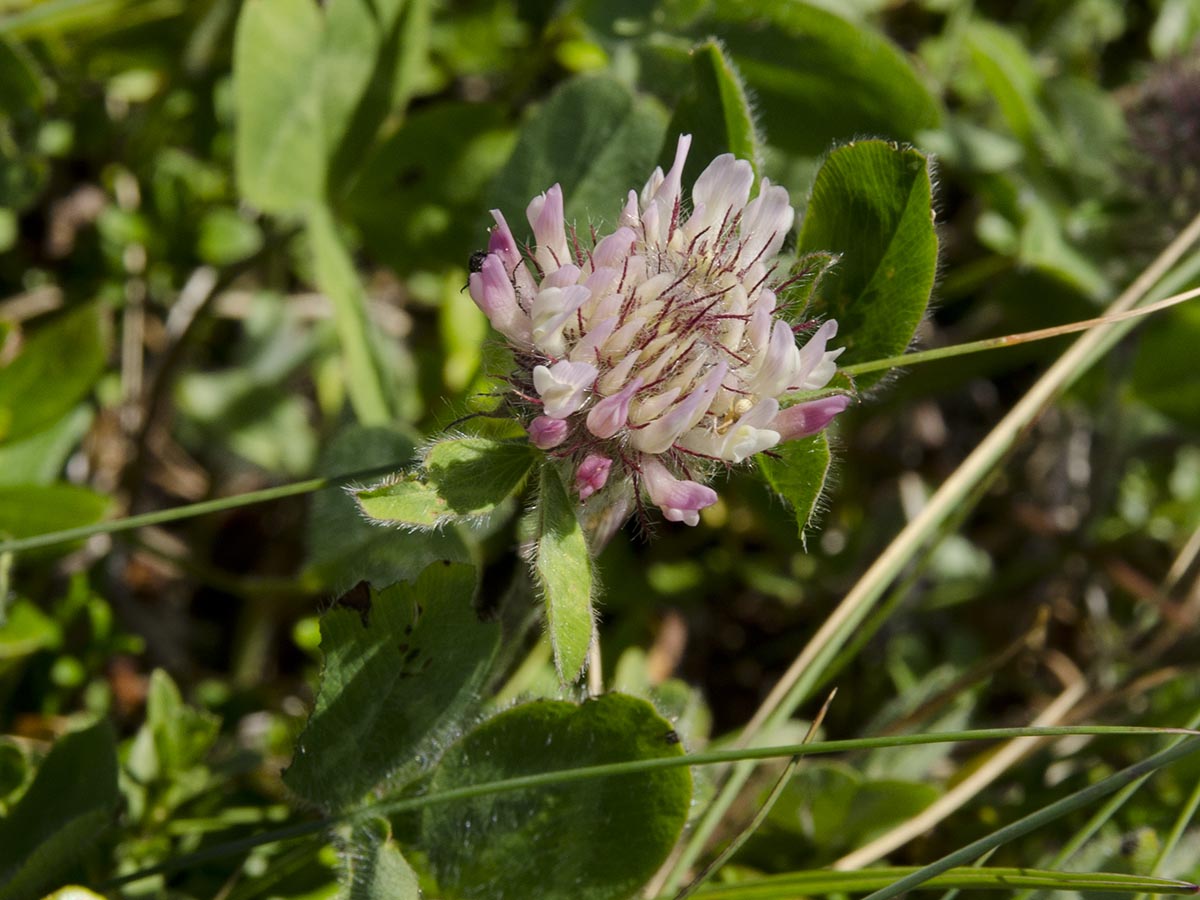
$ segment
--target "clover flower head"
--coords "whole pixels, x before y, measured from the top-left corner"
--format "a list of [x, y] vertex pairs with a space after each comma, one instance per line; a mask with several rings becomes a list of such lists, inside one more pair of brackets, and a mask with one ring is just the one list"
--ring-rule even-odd
[[826, 321], [798, 346], [795, 329], [781, 317], [776, 259], [796, 217], [786, 190], [764, 178], [754, 199], [749, 198], [755, 178], [750, 164], [727, 153], [714, 159], [691, 187], [689, 212], [682, 195], [681, 177], [692, 137], [682, 135], [670, 171], [656, 169], [640, 193], [631, 190], [614, 231], [585, 241], [565, 222], [562, 191], [557, 184], [531, 201], [526, 213], [536, 243], [523, 252], [502, 214], [496, 209], [486, 259], [469, 280], [470, 295], [514, 350], [511, 403], [535, 444], [571, 466], [574, 488], [581, 502], [606, 489], [649, 498], [669, 520], [696, 525], [699, 511], [717, 501], [717, 493], [705, 484], [721, 467], [738, 464], [782, 442], [820, 432], [850, 401], [836, 394], [782, 408], [780, 401], [789, 393], [821, 389], [834, 377], [839, 350], [827, 349], [837, 332], [836, 321]]

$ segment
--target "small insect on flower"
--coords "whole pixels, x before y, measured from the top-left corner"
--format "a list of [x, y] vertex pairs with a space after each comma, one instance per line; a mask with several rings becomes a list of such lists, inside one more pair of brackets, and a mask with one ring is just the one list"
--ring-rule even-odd
[[848, 405], [849, 398], [838, 393], [783, 408], [788, 394], [822, 389], [832, 380], [840, 350], [827, 349], [837, 332], [836, 321], [825, 321], [799, 346], [792, 325], [782, 317], [778, 255], [796, 217], [786, 190], [763, 177], [753, 200], [754, 173], [749, 163], [727, 154], [715, 158], [698, 178], [685, 205], [680, 181], [692, 137], [682, 135], [670, 171], [656, 169], [640, 193], [631, 190], [614, 231], [585, 241], [564, 220], [562, 189], [557, 184], [531, 201], [526, 211], [536, 244], [522, 251], [502, 214], [495, 209], [487, 254], [471, 260], [470, 295], [512, 347], [516, 369], [507, 375], [510, 408], [526, 427], [532, 442], [565, 465], [580, 503], [628, 509], [644, 495], [670, 520], [696, 525], [701, 510], [717, 501], [717, 493], [705, 484], [722, 469], [740, 463], [784, 441], [817, 433]]
[[[483, 263], [486, 259], [488, 255], [488, 251], [478, 250], [472, 253], [468, 261], [468, 269], [469, 273], [479, 273], [482, 269]], [[460, 289], [460, 293], [469, 287], [469, 282]]]

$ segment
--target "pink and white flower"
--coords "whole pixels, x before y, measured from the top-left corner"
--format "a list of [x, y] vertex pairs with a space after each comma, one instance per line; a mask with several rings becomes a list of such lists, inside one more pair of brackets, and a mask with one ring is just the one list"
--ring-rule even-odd
[[576, 470], [575, 482], [577, 491], [581, 500], [585, 500], [593, 494], [604, 488], [614, 460], [596, 453], [589, 453], [578, 466]]
[[837, 322], [826, 321], [800, 346], [790, 324], [780, 317], [776, 258], [796, 218], [785, 189], [763, 178], [753, 200], [754, 173], [749, 163], [726, 153], [711, 162], [693, 186], [689, 214], [680, 182], [692, 138], [683, 135], [669, 172], [656, 169], [640, 194], [630, 191], [615, 231], [586, 241], [565, 221], [562, 190], [557, 184], [531, 201], [525, 213], [537, 244], [523, 253], [503, 216], [495, 210], [487, 259], [469, 281], [472, 298], [514, 349], [513, 408], [526, 422], [531, 441], [572, 467], [576, 494], [582, 502], [602, 491], [644, 492], [669, 520], [697, 524], [700, 510], [716, 502], [717, 493], [703, 484], [723, 466], [738, 464], [784, 441], [820, 432], [850, 401], [839, 394], [780, 408], [790, 393], [817, 391], [831, 381], [841, 349], [828, 350]]
[[570, 427], [567, 421], [543, 415], [535, 417], [526, 428], [532, 444], [542, 450], [550, 450], [562, 444], [566, 439], [569, 433]]

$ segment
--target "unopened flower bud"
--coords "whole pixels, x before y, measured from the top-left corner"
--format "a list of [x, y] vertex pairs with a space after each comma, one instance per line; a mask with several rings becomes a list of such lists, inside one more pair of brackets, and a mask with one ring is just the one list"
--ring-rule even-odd
[[569, 425], [565, 420], [542, 415], [535, 418], [529, 423], [527, 430], [532, 444], [542, 450], [548, 450], [558, 446], [565, 440], [569, 431]]
[[850, 398], [844, 395], [833, 395], [794, 405], [779, 412], [772, 421], [770, 427], [778, 432], [782, 441], [791, 440], [810, 436], [824, 430], [834, 418], [850, 404]]
[[576, 487], [580, 500], [585, 500], [593, 494], [602, 489], [606, 483], [613, 463], [612, 459], [592, 452], [580, 463], [576, 472], [575, 481]]

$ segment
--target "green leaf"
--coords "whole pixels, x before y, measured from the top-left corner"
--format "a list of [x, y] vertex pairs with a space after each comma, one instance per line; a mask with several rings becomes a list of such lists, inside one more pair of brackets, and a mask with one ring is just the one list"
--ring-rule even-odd
[[1009, 171], [1020, 163], [1024, 153], [1022, 146], [1006, 135], [978, 125], [965, 116], [947, 114], [940, 129], [925, 130], [918, 137], [918, 144], [937, 158], [940, 164], [970, 173], [995, 174]]
[[303, 369], [317, 350], [317, 336], [299, 322], [294, 307], [279, 295], [264, 291], [251, 293], [241, 337], [224, 354], [229, 364], [219, 369], [181, 372], [173, 393], [175, 409], [183, 415], [184, 437], [191, 444], [217, 444], [271, 472], [298, 476], [311, 472], [317, 448], [317, 435], [310, 421], [310, 401], [289, 388], [299, 370]]
[[[848, 348], [838, 362], [845, 364], [897, 355], [906, 349], [927, 307], [936, 272], [938, 244], [932, 213], [928, 160], [916, 150], [899, 148], [882, 141], [863, 141], [844, 146], [831, 153], [817, 174], [799, 241], [800, 252], [827, 251], [841, 254], [841, 264], [825, 278], [812, 312], [839, 320], [838, 344]], [[865, 387], [882, 377], [882, 373], [862, 377], [860, 387]]]
[[326, 164], [325, 125], [321, 100], [324, 72], [320, 60], [323, 37], [322, 15], [313, 0], [256, 0], [243, 5], [235, 36], [233, 69], [237, 127], [235, 133], [235, 168], [240, 191], [245, 198], [266, 212], [296, 212], [324, 196]]
[[421, 473], [386, 480], [379, 485], [355, 492], [360, 508], [371, 518], [419, 529], [437, 527], [453, 521], [478, 519], [489, 514], [521, 489], [537, 456], [530, 443], [519, 441], [499, 441], [485, 438], [465, 437], [446, 439], [433, 444], [426, 452]]
[[1024, 266], [1040, 269], [1094, 300], [1099, 300], [1110, 294], [1110, 285], [1100, 269], [1067, 241], [1060, 216], [1052, 206], [1034, 193], [1023, 198], [1023, 217], [1017, 250], [1018, 259]]
[[23, 900], [35, 898], [66, 882], [77, 864], [111, 824], [118, 800], [116, 746], [109, 723], [103, 721], [61, 737], [53, 746], [24, 795], [8, 816], [0, 820], [0, 900]]
[[58, 624], [28, 600], [19, 599], [7, 610], [7, 614], [0, 626], [0, 672], [6, 671], [11, 664], [41, 650], [57, 647], [61, 640], [61, 630]]
[[[450, 394], [460, 394], [478, 383], [483, 374], [484, 349], [489, 337], [489, 325], [486, 316], [470, 296], [461, 290], [461, 283], [456, 279], [443, 283], [438, 314], [438, 327], [443, 356], [441, 368], [443, 383]], [[481, 397], [486, 400], [497, 401], [498, 397], [474, 393], [472, 399]]]
[[809, 310], [814, 297], [818, 294], [822, 282], [825, 276], [836, 268], [839, 259], [836, 254], [825, 251], [811, 251], [802, 255], [791, 268], [788, 278], [793, 281], [780, 296], [781, 304], [787, 307], [784, 314], [788, 321], [796, 323], [802, 320]]
[[517, 137], [507, 109], [496, 103], [441, 102], [415, 110], [396, 133], [385, 140], [367, 161], [347, 197], [347, 213], [361, 231], [364, 244], [375, 258], [400, 272], [438, 268], [438, 264], [465, 267], [471, 253], [486, 245], [485, 232], [463, 226], [477, 221], [484, 206], [483, 193], [512, 152]]
[[[995, 890], [1010, 891], [1021, 888], [1057, 891], [1090, 891], [1118, 893], [1195, 893], [1195, 885], [1182, 881], [1127, 874], [1061, 872], [1030, 869], [995, 867], [961, 867], [954, 868], [923, 883], [917, 888], [936, 890]], [[886, 886], [915, 871], [914, 867], [873, 867], [862, 871], [846, 872], [824, 871], [798, 872], [744, 880], [725, 885], [703, 887], [693, 896], [707, 900], [791, 900], [796, 897], [871, 891]]]
[[822, 432], [815, 435], [777, 445], [771, 452], [780, 458], [773, 458], [766, 454], [759, 454], [756, 458], [759, 470], [771, 488], [785, 500], [795, 513], [800, 539], [804, 539], [808, 528], [815, 513], [829, 473], [831, 456], [826, 433]]
[[[505, 793], [425, 808], [422, 820], [422, 842], [441, 887], [464, 900], [538, 897], [542, 900], [613, 900], [630, 897], [658, 869], [681, 833], [691, 801], [691, 776], [684, 767]], [[432, 794], [493, 780], [542, 773], [576, 766], [681, 756], [683, 751], [670, 726], [645, 700], [611, 693], [577, 705], [560, 701], [539, 701], [511, 708], [475, 729], [448, 751], [429, 785]]]
[[1079, 194], [1084, 196], [1107, 189], [1115, 178], [1123, 177], [1129, 134], [1124, 112], [1119, 100], [1094, 81], [1083, 77], [1059, 77], [1045, 83], [1045, 89], [1053, 116], [1053, 137], [1063, 148], [1062, 153], [1071, 161], [1065, 173], [1078, 188]]
[[332, 811], [353, 805], [380, 782], [392, 776], [402, 781], [418, 773], [425, 762], [421, 754], [448, 730], [461, 727], [461, 714], [476, 697], [499, 643], [499, 626], [480, 622], [471, 603], [476, 589], [473, 568], [447, 562], [433, 564], [413, 583], [401, 583], [381, 591], [354, 590], [343, 603], [326, 613], [321, 622], [324, 661], [315, 708], [297, 744], [294, 760], [283, 778], [288, 787], [308, 800]]
[[[19, 223], [16, 212], [6, 206], [0, 206], [0, 253], [7, 252], [14, 247], [19, 237]], [[7, 326], [4, 331], [0, 331], [0, 339], [2, 341], [7, 330]]]
[[536, 508], [536, 550], [534, 569], [546, 606], [546, 618], [558, 675], [564, 683], [574, 682], [579, 676], [586, 662], [594, 628], [592, 606], [593, 575], [589, 548], [573, 504], [556, 469], [548, 464], [542, 467], [539, 495]]
[[142, 783], [174, 777], [201, 764], [218, 736], [220, 725], [219, 717], [187, 705], [171, 677], [163, 669], [155, 669], [151, 675], [146, 703], [146, 719], [134, 739], [127, 765], [130, 772]]
[[520, 241], [525, 209], [532, 197], [560, 182], [564, 193], [566, 221], [576, 223], [582, 235], [587, 235], [589, 222], [614, 224], [629, 188], [642, 185], [658, 158], [666, 128], [666, 115], [653, 100], [636, 96], [617, 81], [597, 76], [581, 76], [564, 83], [522, 129], [517, 145], [493, 186], [494, 206], [503, 210]]
[[807, 766], [797, 771], [772, 809], [767, 821], [772, 829], [787, 833], [787, 843], [794, 848], [797, 838], [820, 849], [829, 858], [862, 845], [929, 806], [941, 793], [933, 786], [918, 782], [894, 779], [868, 780], [848, 765], [837, 763], [820, 763]]
[[[309, 570], [332, 591], [341, 594], [362, 579], [379, 589], [400, 581], [410, 581], [434, 561], [445, 559], [464, 564], [471, 561], [470, 552], [459, 533], [451, 528], [404, 534], [375, 525], [364, 519], [354, 498], [338, 486], [314, 494], [306, 534]], [[336, 437], [321, 456], [317, 474], [335, 475], [367, 467], [391, 465], [400, 468], [410, 463], [415, 451], [414, 442], [408, 435], [392, 427], [351, 426]]]
[[866, 134], [911, 141], [919, 130], [937, 126], [941, 110], [902, 52], [883, 36], [865, 26], [853, 24], [816, 6], [785, 0], [752, 0], [748, 2], [715, 4], [713, 25], [754, 96], [756, 108], [773, 145], [793, 153], [814, 156], [825, 152], [831, 143]]
[[87, 395], [103, 370], [107, 354], [106, 334], [99, 307], [92, 304], [60, 316], [34, 332], [15, 359], [0, 370], [0, 442], [24, 437], [47, 427], [58, 420]]
[[1196, 347], [1200, 341], [1200, 303], [1194, 302], [1183, 304], [1157, 316], [1143, 328], [1133, 372], [1132, 387], [1136, 397], [1166, 415], [1196, 431], [1200, 431], [1200, 381], [1195, 376]]
[[439, 494], [435, 487], [421, 480], [417, 473], [391, 477], [372, 487], [356, 490], [354, 494], [363, 513], [376, 521], [393, 523], [416, 530], [432, 529], [452, 520], [445, 500]]
[[42, 38], [60, 39], [66, 34], [84, 32], [89, 40], [96, 41], [100, 35], [117, 30], [127, 30], [134, 25], [179, 16], [182, 5], [176, 0], [45, 0], [45, 2], [13, 4], [6, 6], [6, 14], [0, 17], [0, 33], [14, 39], [31, 40]]
[[10, 738], [0, 738], [0, 804], [5, 803], [9, 797], [24, 785], [29, 772], [29, 760], [21, 747]]
[[391, 840], [390, 827], [386, 819], [375, 819], [360, 824], [354, 828], [345, 857], [346, 863], [345, 891], [343, 895], [347, 900], [419, 900], [421, 895], [417, 876], [404, 858], [396, 844]]
[[416, 87], [417, 73], [427, 54], [430, 35], [430, 0], [334, 0], [326, 5], [327, 26], [322, 56], [325, 77], [322, 86], [322, 102], [330, 160], [330, 183], [336, 189], [355, 176], [381, 125], [393, 110], [403, 109]]
[[[381, 45], [385, 35], [394, 41], [393, 28], [407, 5], [406, 0], [332, 0], [324, 5], [326, 24], [322, 61], [326, 78], [321, 86], [324, 125], [329, 146], [334, 147], [350, 130], [353, 118], [367, 101], [369, 91], [378, 91], [385, 104], [390, 103], [395, 67], [396, 47], [389, 47], [385, 53]], [[373, 137], [373, 130], [361, 137], [366, 140]], [[384, 83], [372, 84], [373, 79], [381, 79]]]
[[360, 422], [367, 425], [379, 425], [390, 421], [392, 417], [387, 398], [379, 356], [372, 341], [372, 331], [367, 312], [367, 298], [351, 257], [338, 234], [332, 212], [323, 204], [315, 204], [310, 210], [308, 221], [308, 236], [312, 246], [317, 286], [329, 297], [334, 310], [334, 318], [345, 364], [347, 385], [351, 403]]
[[78, 445], [94, 421], [92, 411], [89, 406], [79, 405], [48, 427], [20, 439], [0, 444], [0, 485], [43, 485], [52, 483], [60, 473], [68, 456]]
[[967, 26], [964, 44], [977, 71], [1012, 133], [1036, 157], [1061, 145], [1053, 139], [1053, 127], [1038, 102], [1042, 81], [1035, 61], [1023, 42], [1008, 28], [976, 18]]
[[332, 0], [321, 9], [313, 0], [256, 0], [243, 6], [235, 40], [234, 65], [237, 116], [236, 165], [239, 187], [247, 199], [269, 213], [297, 213], [324, 199], [329, 185], [340, 186], [355, 172], [385, 118], [412, 95], [416, 67], [425, 56], [429, 30], [427, 0]]
[[261, 248], [263, 241], [262, 233], [257, 224], [244, 218], [234, 210], [221, 207], [209, 211], [201, 219], [198, 226], [197, 253], [202, 260], [216, 266], [227, 266], [252, 256]]
[[110, 499], [81, 486], [63, 483], [47, 485], [0, 486], [0, 534], [14, 539], [92, 524], [101, 520], [109, 507]]
[[1200, 9], [1190, 0], [1165, 0], [1158, 6], [1158, 14], [1150, 31], [1149, 42], [1151, 50], [1155, 59], [1164, 60], [1174, 56], [1182, 57], [1200, 36]]
[[151, 675], [146, 703], [146, 719], [135, 735], [124, 760], [126, 770], [132, 777], [124, 789], [127, 816], [130, 820], [146, 823], [160, 821], [172, 815], [185, 803], [211, 791], [215, 775], [207, 764], [207, 757], [220, 732], [220, 717], [186, 704], [177, 686], [165, 671], [156, 668]]
[[531, 445], [525, 442], [507, 442], [481, 438], [468, 437], [441, 440], [431, 446], [425, 455], [424, 466], [428, 479], [455, 515], [473, 516], [487, 513], [518, 491], [523, 484], [537, 456]]
[[284, 377], [277, 372], [262, 371], [267, 367], [254, 364], [266, 358], [276, 362], [287, 361], [288, 368], [294, 369], [304, 361], [304, 349], [286, 346], [290, 343], [282, 330], [279, 339], [270, 343], [278, 355], [270, 356], [268, 348], [261, 348], [259, 359], [246, 366], [219, 371], [186, 372], [179, 378], [175, 392], [175, 403], [187, 426], [206, 440], [215, 441], [247, 460], [271, 472], [298, 476], [310, 472], [316, 453], [316, 436], [309, 420], [309, 410], [305, 399], [284, 389]]
[[46, 97], [52, 87], [27, 46], [7, 38], [0, 38], [0, 107], [10, 118], [31, 112], [41, 113]]
[[[759, 141], [745, 88], [732, 63], [718, 42], [711, 39], [692, 50], [692, 86], [677, 106], [667, 130], [668, 135], [691, 134], [693, 139], [683, 178], [683, 184], [692, 184], [712, 159], [726, 152], [752, 163], [757, 173], [760, 157]], [[675, 146], [669, 142], [663, 149], [664, 156], [659, 160], [666, 170], [674, 158]]]

